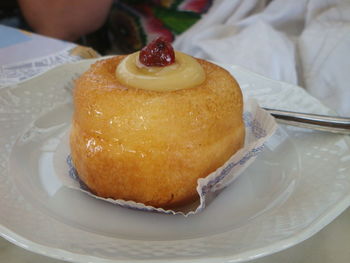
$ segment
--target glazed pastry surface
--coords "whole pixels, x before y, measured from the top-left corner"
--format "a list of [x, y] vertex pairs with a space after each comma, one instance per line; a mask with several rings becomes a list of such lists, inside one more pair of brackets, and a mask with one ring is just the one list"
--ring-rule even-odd
[[135, 88], [120, 82], [116, 76], [116, 68], [126, 56], [118, 56], [97, 62], [76, 81], [74, 92], [74, 104], [75, 108], [70, 139], [72, 159], [80, 177], [95, 194], [108, 198], [131, 200], [158, 207], [169, 208], [189, 203], [198, 197], [196, 190], [198, 178], [205, 177], [225, 163], [230, 156], [243, 146], [244, 138], [244, 126], [242, 118], [243, 104], [241, 91], [236, 81], [226, 70], [204, 60], [196, 59], [205, 74], [205, 80], [195, 87], [163, 92]]

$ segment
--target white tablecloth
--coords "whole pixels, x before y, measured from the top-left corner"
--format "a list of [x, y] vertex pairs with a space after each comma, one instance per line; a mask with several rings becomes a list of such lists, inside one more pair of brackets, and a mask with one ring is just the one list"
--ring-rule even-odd
[[175, 47], [180, 50], [199, 57], [229, 64], [237, 64], [268, 77], [299, 85], [303, 87], [311, 94], [342, 115], [350, 116], [350, 0], [274, 0], [270, 1], [260, 0], [216, 0], [207, 15], [198, 23], [176, 40]]

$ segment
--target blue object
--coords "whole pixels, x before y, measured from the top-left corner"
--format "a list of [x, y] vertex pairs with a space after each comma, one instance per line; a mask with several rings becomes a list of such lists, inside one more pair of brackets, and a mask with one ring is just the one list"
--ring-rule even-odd
[[1, 25], [0, 26], [0, 48], [2, 48], [16, 44], [25, 42], [31, 39], [31, 38], [19, 30], [17, 29]]

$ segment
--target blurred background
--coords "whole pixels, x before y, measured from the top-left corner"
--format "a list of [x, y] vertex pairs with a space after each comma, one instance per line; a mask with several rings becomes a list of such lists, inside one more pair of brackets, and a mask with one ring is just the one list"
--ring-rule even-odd
[[222, 0], [52, 0], [0, 0], [0, 24], [23, 29], [47, 36], [91, 47], [102, 55], [130, 53], [140, 49], [156, 37], [161, 36], [173, 44], [176, 49], [197, 57], [227, 64], [236, 64], [269, 78], [286, 82], [303, 87], [312, 95], [320, 100], [337, 114], [350, 117], [350, 90], [348, 86], [350, 79], [350, 0], [344, 0]]
[[52, 1], [40, 0], [2, 0], [0, 4], [0, 23], [6, 25], [73, 42], [92, 47], [101, 54], [114, 53], [129, 53], [140, 49], [157, 36], [161, 36], [171, 42], [180, 34], [199, 20], [212, 4], [212, 0], [189, 1], [169, 0], [102, 0], [98, 1], [92, 0], [56, 0]]

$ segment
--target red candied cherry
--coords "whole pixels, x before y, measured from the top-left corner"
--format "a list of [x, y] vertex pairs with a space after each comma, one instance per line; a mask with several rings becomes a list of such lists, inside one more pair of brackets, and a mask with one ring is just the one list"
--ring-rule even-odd
[[161, 37], [159, 37], [151, 42], [140, 51], [139, 60], [142, 64], [146, 66], [150, 66], [161, 67], [170, 65], [174, 63], [175, 61], [175, 55], [174, 50], [171, 44]]

